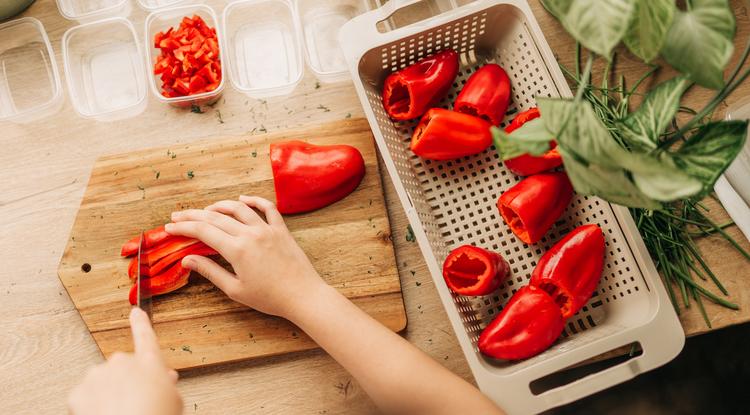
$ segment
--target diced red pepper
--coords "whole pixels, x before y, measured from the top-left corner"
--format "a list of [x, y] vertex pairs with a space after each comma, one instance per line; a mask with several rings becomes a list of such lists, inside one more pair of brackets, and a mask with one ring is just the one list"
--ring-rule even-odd
[[[174, 291], [184, 286], [188, 283], [191, 270], [182, 267], [181, 263], [177, 262], [171, 267], [162, 273], [158, 275], [151, 277], [146, 285], [148, 288], [142, 285], [142, 290], [147, 292], [141, 292], [142, 297], [146, 298], [166, 294]], [[131, 286], [129, 294], [129, 301], [131, 305], [137, 304], [137, 283]]]
[[510, 273], [510, 267], [500, 254], [470, 245], [464, 245], [450, 252], [443, 264], [443, 276], [449, 288], [455, 293], [466, 296], [476, 296], [489, 294], [498, 288]]
[[489, 123], [479, 118], [464, 114], [440, 108], [432, 108], [423, 117], [413, 133], [410, 147], [413, 152], [420, 157], [432, 160], [449, 160], [479, 153], [483, 151], [491, 145], [492, 139]]
[[437, 104], [447, 94], [455, 79], [459, 69], [458, 54], [450, 48], [436, 54], [426, 57], [412, 65], [390, 74], [384, 82], [382, 97], [385, 110], [393, 120], [407, 120], [419, 117]]
[[517, 237], [527, 244], [535, 243], [539, 241], [562, 215], [571, 201], [573, 194], [573, 188], [566, 174], [562, 172], [536, 174], [523, 180], [504, 192], [498, 201], [497, 206], [501, 215], [506, 223]]
[[487, 64], [482, 67], [472, 74], [456, 99], [454, 106], [455, 111], [479, 117], [494, 125], [499, 125], [503, 120], [509, 104], [511, 95], [511, 82], [506, 72], [498, 64]]
[[[549, 142], [550, 150], [541, 156], [533, 156], [528, 154], [524, 154], [514, 158], [504, 161], [505, 166], [515, 174], [521, 176], [529, 176], [546, 171], [551, 170], [562, 165], [562, 158], [556, 148], [557, 144], [554, 140]], [[527, 122], [540, 117], [539, 109], [535, 107], [521, 113], [517, 115], [509, 125], [505, 129], [505, 133], [510, 134]]]

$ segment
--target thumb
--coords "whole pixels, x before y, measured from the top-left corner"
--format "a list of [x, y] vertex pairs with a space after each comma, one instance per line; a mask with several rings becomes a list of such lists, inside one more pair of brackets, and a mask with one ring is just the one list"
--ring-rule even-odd
[[239, 283], [235, 275], [228, 271], [211, 259], [202, 256], [194, 255], [187, 255], [182, 261], [182, 266], [199, 273], [210, 281], [225, 293], [236, 288]]

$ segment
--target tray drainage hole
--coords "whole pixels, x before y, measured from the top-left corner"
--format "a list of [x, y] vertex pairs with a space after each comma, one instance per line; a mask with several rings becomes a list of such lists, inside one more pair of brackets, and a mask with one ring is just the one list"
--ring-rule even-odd
[[89, 263], [85, 263], [81, 266], [81, 270], [85, 273], [89, 273], [90, 272], [92, 268], [90, 264]]

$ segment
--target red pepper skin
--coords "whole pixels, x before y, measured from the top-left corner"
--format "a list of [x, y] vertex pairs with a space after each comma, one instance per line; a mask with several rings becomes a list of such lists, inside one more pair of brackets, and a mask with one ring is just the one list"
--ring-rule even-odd
[[499, 315], [484, 329], [479, 338], [478, 345], [480, 352], [487, 356], [498, 359], [513, 360], [525, 359], [537, 355], [551, 346], [564, 330], [564, 321], [560, 309], [551, 296], [541, 289], [534, 286], [528, 285], [517, 291]]
[[277, 207], [282, 214], [291, 214], [307, 212], [322, 208], [346, 197], [358, 187], [365, 174], [365, 164], [362, 155], [356, 148], [346, 145], [319, 146], [299, 141], [288, 141], [270, 144], [270, 155], [276, 193]]
[[604, 264], [605, 242], [603, 231], [596, 225], [590, 224], [576, 228], [551, 248], [539, 261], [531, 276], [530, 284], [543, 290], [553, 297], [559, 306], [565, 319], [572, 317], [588, 301], [598, 284], [602, 274]]
[[183, 258], [189, 255], [210, 256], [219, 254], [216, 250], [201, 242], [184, 247], [162, 258], [149, 268], [149, 275], [157, 275], [173, 264], [182, 261]]
[[500, 254], [470, 245], [463, 245], [450, 252], [443, 265], [443, 275], [447, 285], [455, 293], [466, 296], [477, 296], [489, 294], [496, 290], [509, 275], [510, 267]]
[[180, 236], [175, 236], [166, 240], [159, 245], [142, 252], [141, 264], [152, 268], [157, 262], [171, 254], [189, 246], [197, 244], [201, 242], [196, 239]]
[[384, 108], [391, 118], [398, 121], [410, 120], [419, 117], [445, 97], [456, 77], [459, 69], [458, 54], [453, 50], [448, 49], [426, 57], [412, 65], [390, 74], [385, 80], [382, 95]]
[[[534, 156], [526, 154], [504, 161], [505, 165], [510, 171], [519, 176], [529, 176], [546, 171], [551, 170], [562, 165], [562, 158], [556, 148], [557, 144], [554, 140], [550, 142], [550, 150], [541, 156]], [[539, 109], [535, 107], [521, 113], [517, 115], [509, 125], [505, 129], [505, 133], [510, 134], [527, 122], [540, 117]]]
[[524, 242], [530, 244], [538, 242], [547, 232], [565, 211], [573, 196], [573, 186], [564, 172], [553, 172], [530, 176], [515, 185], [502, 194], [497, 203], [500, 214], [516, 236]]
[[501, 125], [510, 102], [511, 92], [511, 82], [506, 72], [498, 64], [487, 64], [482, 67], [472, 74], [458, 96], [454, 104], [455, 111], [479, 117], [494, 125]]
[[451, 160], [479, 153], [488, 148], [492, 142], [492, 137], [490, 131], [490, 124], [480, 118], [440, 108], [432, 108], [425, 114], [414, 131], [411, 141], [410, 148], [417, 155], [422, 158], [432, 160]]
[[[188, 283], [189, 277], [191, 270], [183, 267], [179, 261], [162, 273], [158, 275], [151, 277], [146, 285], [149, 288], [143, 287], [142, 296], [147, 297], [162, 295], [172, 292], [184, 286]], [[129, 294], [129, 301], [131, 305], [136, 305], [137, 301], [137, 283], [131, 286]]]
[[[143, 248], [150, 248], [155, 246], [172, 236], [166, 232], [163, 225], [161, 226], [144, 232]], [[122, 247], [121, 252], [121, 256], [126, 257], [137, 254], [140, 235], [139, 235], [126, 242]]]

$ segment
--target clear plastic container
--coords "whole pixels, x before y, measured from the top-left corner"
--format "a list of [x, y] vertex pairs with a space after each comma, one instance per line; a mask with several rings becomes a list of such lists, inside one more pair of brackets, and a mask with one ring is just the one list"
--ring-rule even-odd
[[235, 88], [254, 98], [259, 98], [283, 95], [291, 93], [302, 79], [304, 67], [300, 28], [298, 18], [290, 1], [286, 0], [242, 0], [228, 4], [223, 13], [225, 48], [231, 81]]
[[152, 12], [158, 10], [169, 7], [173, 7], [179, 4], [184, 3], [190, 0], [138, 0], [139, 6], [148, 12]]
[[30, 122], [53, 114], [61, 108], [63, 101], [61, 82], [54, 54], [43, 25], [37, 19], [28, 17], [8, 22], [0, 25], [0, 120], [21, 123]]
[[86, 23], [91, 22], [108, 17], [126, 17], [130, 14], [132, 7], [130, 0], [56, 0], [58, 8], [62, 16], [70, 20], [74, 20], [80, 23]]
[[132, 117], [141, 113], [147, 106], [147, 90], [144, 60], [133, 25], [125, 18], [111, 18], [74, 27], [65, 32], [63, 39], [63, 54], [67, 84], [73, 105], [77, 113], [83, 117], [103, 121], [111, 121]]
[[368, 3], [361, 0], [297, 0], [297, 7], [303, 31], [307, 63], [318, 79], [323, 82], [336, 82], [350, 79], [349, 73], [344, 56], [339, 44], [338, 37], [339, 29], [347, 22], [356, 16], [365, 12], [371, 7]]
[[[145, 22], [146, 34], [145, 42], [146, 46], [147, 65], [152, 93], [162, 102], [179, 107], [189, 107], [193, 105], [201, 105], [210, 104], [218, 100], [224, 90], [226, 82], [226, 63], [221, 30], [218, 24], [218, 18], [210, 6], [200, 5], [187, 5], [159, 10], [149, 14]], [[182, 19], [187, 16], [191, 17], [197, 14], [205, 21], [207, 25], [216, 29], [220, 50], [221, 68], [221, 80], [219, 86], [213, 91], [188, 96], [168, 98], [162, 95], [162, 82], [159, 76], [153, 74], [155, 59], [162, 52], [154, 46], [154, 37], [159, 32], [166, 32], [171, 27], [177, 29]]]

